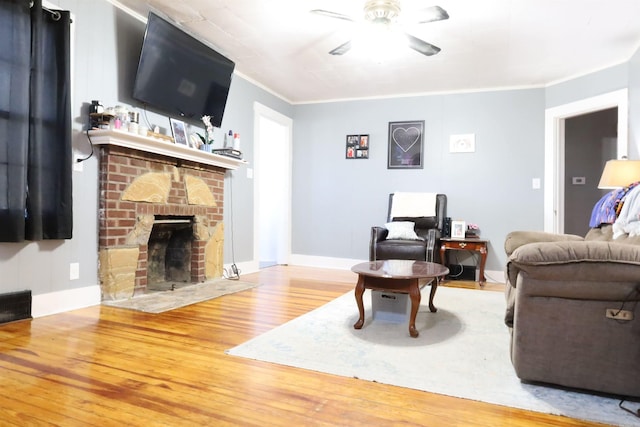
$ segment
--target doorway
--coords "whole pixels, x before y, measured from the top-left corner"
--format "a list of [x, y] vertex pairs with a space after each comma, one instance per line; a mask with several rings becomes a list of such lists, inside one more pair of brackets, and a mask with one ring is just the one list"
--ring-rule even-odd
[[[563, 105], [545, 110], [545, 145], [544, 212], [544, 230], [553, 233], [565, 233], [565, 218], [566, 156], [566, 128], [568, 119], [586, 114], [614, 108], [617, 108], [617, 122], [615, 148], [610, 151], [611, 158], [620, 158], [627, 155], [628, 147], [628, 89], [621, 90]], [[586, 183], [584, 184], [597, 188], [597, 182]], [[602, 165], [599, 170], [590, 172], [599, 176]], [[590, 210], [598, 200], [597, 198], [591, 202]], [[579, 174], [578, 178], [583, 177]]]
[[591, 213], [594, 205], [603, 195], [610, 191], [597, 188], [602, 171], [607, 160], [616, 159], [617, 149], [617, 131], [618, 107], [567, 118], [565, 122], [565, 141], [564, 208], [564, 233], [573, 234], [583, 236], [588, 232]]
[[291, 119], [259, 103], [254, 103], [254, 133], [255, 137], [254, 152], [255, 165], [254, 194], [254, 259], [258, 259], [259, 269], [275, 265], [288, 265], [291, 249], [291, 175], [292, 123]]

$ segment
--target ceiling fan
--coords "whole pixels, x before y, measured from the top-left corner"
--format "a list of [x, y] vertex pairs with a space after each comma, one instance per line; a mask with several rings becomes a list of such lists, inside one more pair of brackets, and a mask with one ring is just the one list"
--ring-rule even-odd
[[[400, 0], [366, 0], [363, 8], [364, 14], [364, 22], [371, 24], [379, 28], [390, 29], [396, 27], [401, 13], [401, 4]], [[409, 47], [422, 54], [428, 56], [434, 55], [440, 52], [440, 48], [422, 40], [405, 32], [402, 34], [406, 37]], [[419, 24], [449, 19], [449, 15], [445, 10], [438, 6], [433, 6], [422, 10], [419, 14], [424, 17], [415, 23]], [[340, 13], [319, 9], [314, 9], [311, 13], [352, 22], [359, 22], [360, 20]], [[328, 52], [333, 55], [342, 55], [349, 51], [352, 47], [352, 41], [350, 40]]]

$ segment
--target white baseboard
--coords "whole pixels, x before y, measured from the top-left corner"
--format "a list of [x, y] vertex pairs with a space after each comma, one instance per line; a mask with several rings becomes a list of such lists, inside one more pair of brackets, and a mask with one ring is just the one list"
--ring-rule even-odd
[[[36, 318], [78, 309], [101, 304], [101, 290], [99, 284], [85, 287], [32, 296], [32, 317]], [[353, 265], [368, 261], [364, 260], [314, 256], [291, 254], [290, 265], [343, 270], [350, 270]], [[241, 275], [254, 273], [260, 270], [258, 261], [248, 261], [235, 264]], [[485, 275], [488, 282], [504, 283], [504, 271], [485, 270]], [[228, 271], [232, 271], [230, 263], [224, 267]]]
[[348, 259], [343, 258], [325, 257], [292, 254], [290, 260], [291, 265], [312, 267], [333, 269], [346, 270], [350, 270], [352, 266], [359, 263], [368, 262], [368, 260]]
[[504, 271], [500, 270], [495, 271], [493, 270], [485, 270], [485, 278], [487, 282], [496, 283], [505, 283], [505, 275]]
[[32, 317], [36, 318], [91, 306], [98, 305], [101, 303], [101, 290], [99, 285], [95, 285], [86, 287], [59, 291], [45, 294], [35, 295], [32, 298]]
[[[240, 275], [254, 273], [260, 270], [258, 261], [248, 261], [244, 262], [235, 263]], [[232, 264], [225, 264], [223, 268], [224, 268], [226, 272], [232, 273]], [[223, 273], [223, 276], [226, 276], [226, 273]]]
[[[288, 265], [344, 270], [350, 270], [353, 265], [364, 262], [369, 260], [347, 259], [343, 258], [325, 257], [291, 254]], [[248, 261], [246, 262], [236, 263], [237, 268], [240, 270], [241, 274], [248, 274], [258, 272], [260, 269], [260, 265], [259, 261]], [[231, 271], [231, 264], [223, 266], [227, 271]]]
[[[325, 257], [301, 255], [291, 254], [291, 265], [312, 267], [345, 270], [350, 270], [353, 265], [364, 262], [368, 262], [368, 260], [349, 259], [341, 258]], [[485, 270], [485, 277], [488, 282], [497, 283], [504, 283], [504, 272], [500, 270], [496, 271], [490, 270]]]

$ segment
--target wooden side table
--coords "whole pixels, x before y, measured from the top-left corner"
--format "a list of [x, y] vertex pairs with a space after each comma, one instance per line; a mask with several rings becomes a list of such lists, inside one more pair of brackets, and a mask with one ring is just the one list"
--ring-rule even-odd
[[440, 262], [446, 266], [445, 256], [447, 250], [465, 250], [476, 251], [480, 253], [480, 262], [479, 283], [481, 287], [486, 281], [484, 273], [488, 249], [487, 246], [489, 241], [484, 239], [474, 238], [457, 239], [449, 238], [440, 238], [441, 245], [440, 248]]

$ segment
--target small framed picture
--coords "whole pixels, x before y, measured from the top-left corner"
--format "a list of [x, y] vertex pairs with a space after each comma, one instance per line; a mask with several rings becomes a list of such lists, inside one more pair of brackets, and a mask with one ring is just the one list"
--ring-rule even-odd
[[173, 136], [175, 144], [188, 145], [188, 141], [185, 123], [176, 119], [170, 118], [170, 122]]
[[465, 221], [452, 221], [451, 224], [451, 237], [454, 239], [463, 239], [465, 238], [466, 230], [466, 226]]
[[345, 159], [368, 159], [369, 155], [369, 135], [347, 135], [346, 140], [346, 148]]
[[470, 153], [475, 152], [475, 134], [466, 134], [464, 135], [450, 135], [449, 150], [452, 153]]

